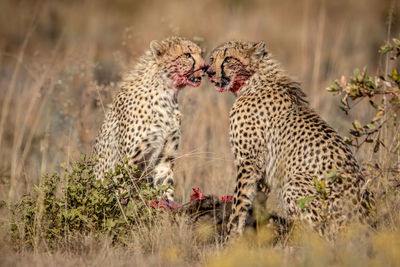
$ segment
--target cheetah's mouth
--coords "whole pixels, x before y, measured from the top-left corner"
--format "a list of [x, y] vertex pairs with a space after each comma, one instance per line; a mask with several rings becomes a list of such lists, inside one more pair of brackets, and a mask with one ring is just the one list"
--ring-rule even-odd
[[197, 69], [193, 69], [193, 68], [184, 74], [181, 74], [177, 73], [178, 78], [175, 84], [176, 88], [181, 88], [187, 85], [194, 87], [199, 87], [201, 83], [202, 77], [203, 74], [208, 67], [208, 65], [204, 64], [202, 66]]
[[179, 89], [184, 87], [188, 85], [189, 86], [195, 87], [199, 87], [201, 83], [201, 76], [195, 76], [193, 72], [194, 71], [192, 71], [185, 74], [177, 74], [177, 78], [174, 83], [175, 87]]
[[202, 75], [200, 71], [204, 71], [205, 66], [203, 66], [197, 69], [191, 70], [184, 75], [185, 80], [187, 85], [195, 87], [199, 87], [201, 83], [202, 78], [201, 75]]
[[221, 82], [216, 82], [211, 76], [210, 80], [214, 85], [215, 89], [219, 92], [231, 91], [235, 96], [238, 96], [239, 94], [240, 89], [247, 84], [247, 80], [248, 80], [247, 76], [237, 76], [232, 80], [227, 77], [222, 76]]
[[187, 83], [188, 85], [196, 87], [200, 86], [201, 82], [201, 76], [198, 77], [193, 75], [194, 74], [189, 74], [191, 75], [186, 75]]
[[231, 89], [231, 80], [228, 78], [223, 76], [221, 80], [221, 82], [216, 82], [214, 79], [210, 78], [211, 82], [214, 84], [215, 88], [218, 92], [223, 92], [227, 91]]
[[196, 87], [200, 86], [201, 81], [202, 79], [202, 75], [204, 75], [209, 67], [206, 63], [203, 63], [199, 68], [195, 69], [193, 69], [186, 74], [186, 77], [189, 82], [188, 85]]

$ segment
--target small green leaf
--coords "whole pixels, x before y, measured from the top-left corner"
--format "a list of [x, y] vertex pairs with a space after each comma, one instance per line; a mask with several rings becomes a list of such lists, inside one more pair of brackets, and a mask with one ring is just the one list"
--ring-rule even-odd
[[396, 69], [397, 68], [393, 68], [391, 78], [396, 82], [400, 80], [400, 76]]
[[363, 130], [362, 126], [358, 120], [354, 120], [352, 124], [353, 124], [354, 129], [355, 129], [360, 132], [364, 131]]
[[313, 201], [316, 197], [314, 196], [308, 196], [310, 197], [306, 197], [296, 200], [296, 202], [297, 206], [301, 208], [305, 214], [308, 213], [307, 209], [307, 205], [305, 205], [309, 202]]
[[380, 147], [381, 142], [379, 140], [378, 138], [375, 144], [374, 149], [373, 148], [374, 153], [378, 152]]
[[385, 45], [381, 46], [379, 51], [380, 53], [385, 54], [393, 50], [393, 47], [391, 43], [387, 42], [386, 43]]
[[352, 141], [354, 141], [352, 139], [346, 136], [344, 138], [345, 143], [351, 145], [352, 145]]
[[378, 109], [380, 107], [371, 100], [369, 100], [369, 102], [373, 108], [374, 107], [376, 109]]
[[390, 100], [390, 101], [392, 104], [396, 104], [399, 103], [399, 98], [397, 96], [393, 96]]
[[346, 98], [348, 98], [346, 94], [342, 99], [341, 97], [341, 102], [347, 109], [349, 107], [348, 103], [348, 99]]
[[365, 127], [371, 130], [375, 130], [376, 128], [376, 126], [372, 124], [367, 124]]

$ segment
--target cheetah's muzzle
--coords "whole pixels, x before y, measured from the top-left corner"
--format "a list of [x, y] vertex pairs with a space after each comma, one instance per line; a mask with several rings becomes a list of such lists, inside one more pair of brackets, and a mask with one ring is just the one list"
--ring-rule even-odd
[[199, 74], [199, 71], [203, 71], [203, 72], [208, 69], [208, 65], [205, 64], [200, 67], [201, 68], [191, 70], [185, 74], [185, 78], [187, 79], [187, 84], [191, 86], [197, 87], [201, 85], [200, 84], [202, 79], [201, 75], [203, 74]]
[[229, 78], [223, 76], [221, 79], [221, 82], [217, 82], [216, 81], [215, 86], [221, 88], [225, 88], [228, 84], [229, 86], [230, 80]]
[[200, 83], [201, 81], [201, 77], [190, 76], [189, 78], [188, 76], [188, 80], [193, 83]]

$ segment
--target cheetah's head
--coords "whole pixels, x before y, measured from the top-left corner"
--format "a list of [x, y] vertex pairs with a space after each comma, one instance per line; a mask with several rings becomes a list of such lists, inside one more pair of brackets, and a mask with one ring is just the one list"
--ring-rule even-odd
[[242, 87], [245, 85], [248, 80], [255, 72], [261, 60], [267, 53], [265, 50], [265, 43], [261, 42], [255, 43], [256, 42], [238, 41], [230, 41], [219, 46], [212, 51], [209, 61], [210, 65], [207, 71], [207, 74], [217, 90], [221, 92], [229, 90], [237, 95]]
[[198, 45], [186, 39], [179, 37], [171, 37], [161, 41], [152, 41], [150, 44], [150, 48], [160, 71], [162, 72], [163, 76], [167, 83], [172, 85], [173, 89], [177, 91], [187, 85], [197, 87], [200, 85], [203, 72], [207, 67], [202, 55], [202, 50]]

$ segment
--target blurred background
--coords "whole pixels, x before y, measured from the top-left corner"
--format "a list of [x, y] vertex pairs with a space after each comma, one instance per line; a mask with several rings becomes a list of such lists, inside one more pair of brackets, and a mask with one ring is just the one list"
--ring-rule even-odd
[[[25, 0], [1, 0], [0, 6], [0, 199], [15, 199], [40, 181], [41, 173], [58, 171], [61, 163], [79, 160], [82, 153], [89, 154], [104, 117], [104, 113], [118, 89], [118, 83], [148, 46], [151, 40], [177, 35], [193, 39], [208, 51], [220, 43], [233, 39], [241, 39], [254, 41], [265, 40], [268, 49], [294, 79], [300, 81], [312, 107], [344, 136], [353, 116], [368, 118], [369, 114], [361, 108], [347, 118], [338, 107], [338, 99], [327, 93], [325, 89], [335, 79], [350, 75], [354, 69], [366, 66], [371, 74], [377, 74], [382, 68], [378, 50], [386, 39], [400, 35], [399, 4], [388, 0], [296, 0], [214, 0], [180, 1], [76, 0], [41, 1]], [[177, 200], [187, 202], [192, 187], [199, 187], [205, 192], [220, 195], [233, 192], [234, 171], [228, 136], [228, 114], [235, 97], [229, 93], [218, 94], [205, 79], [199, 88], [186, 88], [179, 97], [183, 120], [180, 153], [176, 166]], [[360, 162], [369, 160], [368, 156], [357, 153]]]

